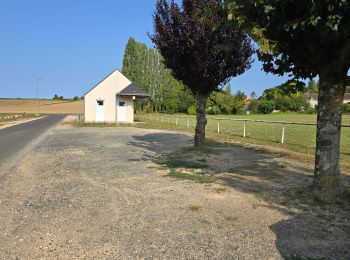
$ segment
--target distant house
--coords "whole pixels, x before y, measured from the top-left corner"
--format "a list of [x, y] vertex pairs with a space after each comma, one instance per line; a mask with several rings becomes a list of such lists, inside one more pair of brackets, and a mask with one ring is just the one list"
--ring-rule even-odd
[[249, 106], [252, 101], [253, 100], [255, 100], [249, 96], [246, 96], [244, 100], [243, 109], [242, 107], [243, 111], [248, 111]]
[[[318, 93], [305, 93], [305, 96], [308, 101], [310, 105], [310, 106], [314, 108], [318, 103]], [[350, 103], [350, 93], [345, 93], [344, 98], [343, 104], [344, 102], [344, 104], [349, 103]]]
[[119, 70], [115, 70], [99, 83], [91, 89], [84, 95], [85, 105], [85, 122], [123, 122], [130, 123], [134, 122], [134, 100], [150, 97], [147, 93], [139, 88], [122, 74]]

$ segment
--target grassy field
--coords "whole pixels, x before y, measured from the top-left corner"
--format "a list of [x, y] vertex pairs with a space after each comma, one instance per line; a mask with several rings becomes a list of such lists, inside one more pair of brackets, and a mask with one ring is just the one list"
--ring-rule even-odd
[[[73, 114], [84, 113], [84, 101], [65, 101], [45, 99], [39, 99], [39, 112], [43, 114]], [[0, 99], [0, 113], [36, 113], [37, 109], [36, 104], [36, 99]]]
[[[274, 124], [262, 122], [246, 122], [246, 138], [243, 138], [244, 128], [244, 123], [239, 121], [221, 120], [217, 120], [218, 118], [233, 119], [263, 120], [292, 122], [316, 123], [316, 115], [289, 113], [278, 113], [280, 114], [260, 115], [228, 115], [208, 116], [207, 132], [208, 136], [212, 136], [223, 140], [228, 139], [232, 139], [239, 142], [256, 144], [269, 145], [283, 149], [287, 149], [301, 154], [301, 157], [305, 156], [305, 161], [312, 162], [314, 156], [315, 144], [316, 126], [308, 125], [285, 125], [285, 130], [284, 143], [281, 145], [282, 132], [283, 124]], [[142, 115], [136, 115], [136, 120], [150, 122], [149, 126], [162, 128], [187, 130], [193, 133], [196, 122], [195, 116], [181, 115], [144, 114]], [[342, 160], [345, 164], [349, 164], [348, 168], [350, 169], [350, 128], [342, 128], [341, 145], [341, 152]], [[350, 115], [343, 115], [343, 125], [350, 125]], [[220, 133], [217, 133], [219, 123]]]

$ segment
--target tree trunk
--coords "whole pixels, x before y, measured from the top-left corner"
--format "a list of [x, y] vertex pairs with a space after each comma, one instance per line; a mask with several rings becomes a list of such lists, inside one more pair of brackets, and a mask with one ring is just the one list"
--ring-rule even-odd
[[207, 95], [199, 93], [197, 93], [196, 98], [196, 110], [197, 116], [196, 114], [197, 121], [195, 131], [194, 143], [194, 147], [197, 149], [201, 148], [204, 144], [205, 138], [205, 128], [207, 123], [206, 114], [206, 109]]
[[346, 70], [340, 70], [330, 66], [327, 66], [321, 70], [320, 77], [320, 81], [318, 98], [317, 119], [316, 151], [315, 158], [314, 182], [313, 184], [314, 192], [323, 195], [334, 195], [341, 191], [342, 187], [339, 159], [340, 155], [340, 139], [342, 119], [342, 107], [345, 89], [345, 83], [347, 72]]

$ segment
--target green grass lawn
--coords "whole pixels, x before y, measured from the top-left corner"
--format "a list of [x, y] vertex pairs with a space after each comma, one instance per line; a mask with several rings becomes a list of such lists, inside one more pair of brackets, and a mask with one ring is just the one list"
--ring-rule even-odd
[[[244, 132], [244, 123], [239, 121], [217, 120], [218, 118], [235, 119], [264, 120], [291, 122], [316, 123], [316, 115], [292, 113], [278, 113], [266, 115], [262, 114], [246, 115], [220, 115], [214, 116], [208, 115], [207, 132], [217, 133], [218, 129], [218, 121], [221, 135], [238, 136], [242, 137]], [[304, 125], [291, 125], [285, 124], [285, 131], [284, 144], [279, 144], [282, 146], [293, 148], [297, 151], [312, 153], [315, 147], [316, 126]], [[282, 132], [283, 125], [261, 122], [246, 122], [246, 137], [248, 141], [261, 140], [277, 144], [281, 142]], [[178, 126], [193, 128], [195, 127], [196, 121], [195, 116], [183, 115], [146, 114], [142, 115], [137, 115], [136, 118], [141, 121], [149, 121], [156, 122], [160, 124], [170, 124], [175, 125], [177, 120]], [[341, 153], [343, 154], [350, 155], [350, 127], [342, 127], [341, 146]], [[343, 115], [343, 124], [350, 125], [350, 115]]]

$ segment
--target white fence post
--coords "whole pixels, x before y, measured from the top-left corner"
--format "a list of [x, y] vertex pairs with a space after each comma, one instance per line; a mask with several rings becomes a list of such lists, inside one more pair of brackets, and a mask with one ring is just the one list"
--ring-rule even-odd
[[217, 123], [217, 133], [220, 133], [220, 120], [218, 120]]
[[189, 117], [187, 120], [187, 126], [188, 128], [190, 124], [189, 121]]
[[245, 139], [246, 135], [246, 121], [244, 121], [244, 127], [243, 136]]
[[284, 143], [285, 135], [285, 124], [283, 124], [282, 131], [281, 143], [283, 144]]

